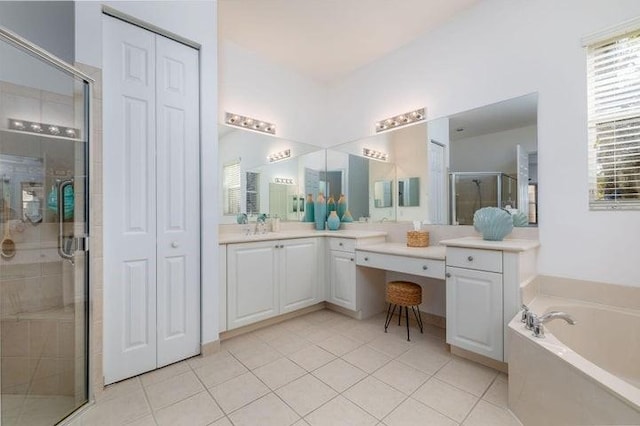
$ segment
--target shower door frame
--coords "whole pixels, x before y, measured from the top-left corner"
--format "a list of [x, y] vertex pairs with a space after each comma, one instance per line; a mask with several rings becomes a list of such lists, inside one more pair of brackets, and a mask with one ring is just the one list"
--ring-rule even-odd
[[450, 186], [449, 195], [450, 223], [452, 225], [457, 225], [457, 209], [455, 193], [456, 189], [456, 177], [460, 176], [464, 177], [467, 176], [496, 176], [497, 180], [497, 206], [502, 206], [502, 176], [507, 174], [503, 172], [449, 172], [449, 188]]
[[93, 121], [90, 116], [93, 109], [93, 93], [95, 80], [83, 72], [33, 43], [0, 25], [0, 39], [54, 67], [85, 83], [86, 89], [83, 94], [85, 107], [84, 114], [86, 141], [83, 154], [85, 179], [84, 195], [85, 203], [84, 209], [85, 219], [84, 234], [80, 237], [82, 241], [76, 250], [85, 252], [84, 279], [84, 289], [86, 297], [85, 318], [85, 357], [86, 361], [85, 368], [86, 402], [58, 421], [62, 422], [67, 421], [78, 416], [93, 404], [94, 395], [93, 388], [93, 372], [94, 365], [92, 349], [94, 346], [92, 328], [94, 313], [92, 303], [92, 287], [90, 281], [92, 258], [90, 247], [91, 213], [91, 162], [93, 147]]

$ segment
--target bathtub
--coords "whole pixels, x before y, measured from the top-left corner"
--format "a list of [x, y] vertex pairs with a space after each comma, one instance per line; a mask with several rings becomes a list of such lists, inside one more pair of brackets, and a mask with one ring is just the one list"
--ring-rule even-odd
[[578, 323], [572, 327], [561, 320], [555, 320], [545, 324], [545, 338], [533, 337], [531, 331], [525, 329], [518, 315], [509, 324], [509, 407], [524, 425], [594, 425], [611, 424], [640, 425], [640, 305], [633, 309], [553, 296], [538, 294], [529, 304], [530, 309], [540, 315], [552, 310], [564, 311], [573, 316]]

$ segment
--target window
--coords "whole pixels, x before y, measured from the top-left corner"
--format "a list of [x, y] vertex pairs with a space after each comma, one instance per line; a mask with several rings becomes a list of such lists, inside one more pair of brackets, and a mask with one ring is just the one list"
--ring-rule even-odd
[[627, 208], [640, 209], [640, 31], [633, 31], [602, 41], [589, 44], [587, 49], [589, 134], [590, 206], [593, 209], [612, 208]]
[[240, 203], [241, 187], [240, 162], [239, 161], [223, 166], [223, 215], [236, 215], [240, 213], [241, 209]]
[[259, 200], [259, 173], [251, 172], [246, 172], [246, 198], [247, 214], [258, 214], [260, 205]]

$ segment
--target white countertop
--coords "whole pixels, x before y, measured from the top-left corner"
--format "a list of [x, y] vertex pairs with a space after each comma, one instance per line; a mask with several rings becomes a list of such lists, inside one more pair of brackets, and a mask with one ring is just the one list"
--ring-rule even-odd
[[325, 231], [307, 230], [292, 230], [294, 231], [271, 232], [260, 234], [244, 235], [237, 233], [223, 233], [219, 235], [218, 242], [220, 245], [224, 244], [279, 240], [284, 239], [290, 239], [314, 237], [333, 237], [357, 239], [362, 239], [378, 237], [386, 237], [387, 233], [383, 231], [340, 230], [335, 231], [323, 230]]
[[460, 247], [498, 250], [516, 252], [526, 251], [538, 247], [540, 244], [538, 240], [514, 239], [507, 239], [500, 241], [488, 241], [478, 237], [465, 237], [440, 241], [440, 245], [455, 247]]
[[363, 251], [411, 257], [439, 260], [445, 260], [445, 256], [446, 246], [409, 247], [404, 243], [384, 243], [380, 244], [374, 244], [361, 246], [356, 250]]

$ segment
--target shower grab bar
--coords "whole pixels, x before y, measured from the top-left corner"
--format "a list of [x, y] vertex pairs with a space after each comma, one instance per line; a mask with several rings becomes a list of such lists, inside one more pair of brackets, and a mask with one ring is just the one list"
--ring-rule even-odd
[[65, 206], [64, 202], [65, 200], [64, 193], [67, 186], [72, 186], [74, 181], [73, 178], [57, 181], [57, 190], [58, 224], [58, 254], [64, 259], [68, 260], [74, 265], [74, 242], [72, 237], [67, 239], [64, 235], [64, 210]]

